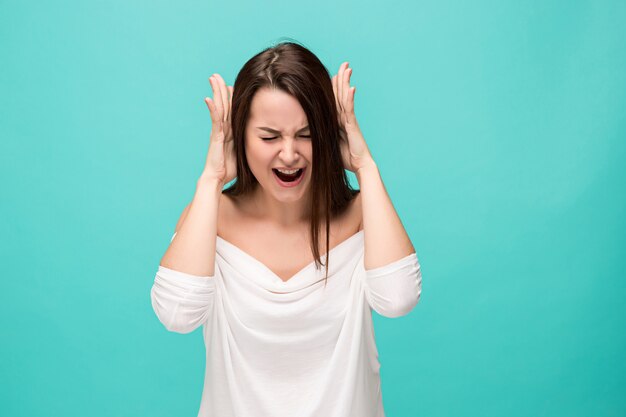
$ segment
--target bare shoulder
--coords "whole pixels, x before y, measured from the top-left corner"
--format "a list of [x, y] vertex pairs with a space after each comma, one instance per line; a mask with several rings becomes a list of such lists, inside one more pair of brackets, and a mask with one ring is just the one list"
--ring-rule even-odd
[[236, 199], [229, 195], [221, 192], [218, 212], [217, 231], [217, 235], [221, 237], [227, 236], [228, 225], [234, 222], [236, 223], [236, 218], [241, 209], [240, 204]]
[[[359, 191], [352, 199], [349, 203], [347, 208], [343, 214], [337, 219], [337, 223], [343, 225], [354, 234], [363, 229], [362, 220], [362, 201], [361, 194]], [[345, 229], [342, 226], [341, 229]]]
[[234, 197], [226, 193], [221, 193], [220, 196], [220, 204], [219, 202], [220, 213], [229, 217], [231, 217], [242, 210], [242, 203], [241, 198]]
[[[229, 196], [221, 192], [218, 212], [218, 235], [220, 230], [220, 226], [222, 226], [230, 219], [231, 219], [236, 208], [236, 204], [234, 200]], [[178, 232], [185, 220], [189, 211], [191, 205], [190, 201], [183, 210], [180, 216], [175, 228], [175, 232]]]

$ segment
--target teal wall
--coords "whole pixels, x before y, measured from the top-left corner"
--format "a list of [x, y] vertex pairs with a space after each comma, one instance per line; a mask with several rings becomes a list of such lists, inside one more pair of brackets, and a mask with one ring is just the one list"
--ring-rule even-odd
[[422, 299], [410, 315], [392, 320], [375, 315], [385, 406], [388, 417], [626, 416], [625, 205], [626, 110], [626, 3], [622, 1], [515, 1], [291, 2], [48, 1], [35, 3], [7, 0], [0, 2], [0, 138], [2, 289], [0, 293], [0, 413], [4, 416], [195, 416], [199, 405], [205, 362], [201, 331], [185, 335], [167, 332], [151, 310], [149, 290], [180, 213], [192, 196], [206, 157], [211, 119], [202, 98], [211, 94], [208, 76], [219, 71], [230, 85], [246, 59], [283, 37], [294, 38], [314, 51], [333, 73], [346, 59], [353, 66], [357, 116], [392, 199], [410, 235], [423, 269]]

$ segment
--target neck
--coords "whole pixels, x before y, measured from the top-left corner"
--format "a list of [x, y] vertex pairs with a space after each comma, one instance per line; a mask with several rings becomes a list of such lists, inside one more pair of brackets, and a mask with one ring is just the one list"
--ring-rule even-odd
[[311, 209], [310, 192], [300, 199], [292, 202], [283, 202], [276, 199], [270, 194], [264, 191], [258, 183], [252, 196], [252, 200], [254, 208], [259, 217], [263, 220], [284, 228], [294, 228], [309, 223], [311, 214]]

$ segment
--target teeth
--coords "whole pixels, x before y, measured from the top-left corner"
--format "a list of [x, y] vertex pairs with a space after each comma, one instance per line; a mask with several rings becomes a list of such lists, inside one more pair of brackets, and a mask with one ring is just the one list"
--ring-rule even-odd
[[299, 169], [288, 170], [284, 170], [278, 169], [276, 170], [282, 173], [290, 175], [295, 173], [299, 171]]

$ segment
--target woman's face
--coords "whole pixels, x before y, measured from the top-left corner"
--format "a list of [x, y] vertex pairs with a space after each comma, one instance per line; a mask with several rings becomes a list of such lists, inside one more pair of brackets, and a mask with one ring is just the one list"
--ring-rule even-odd
[[[266, 88], [262, 88], [257, 91], [252, 100], [249, 120], [246, 128], [245, 145], [248, 165], [263, 189], [277, 200], [283, 202], [291, 202], [299, 200], [306, 195], [309, 188], [312, 168], [312, 146], [306, 114], [295, 97], [283, 91]], [[303, 170], [295, 181], [287, 182], [290, 178], [284, 178], [285, 182], [281, 182], [276, 169], [293, 169], [298, 168]]]

